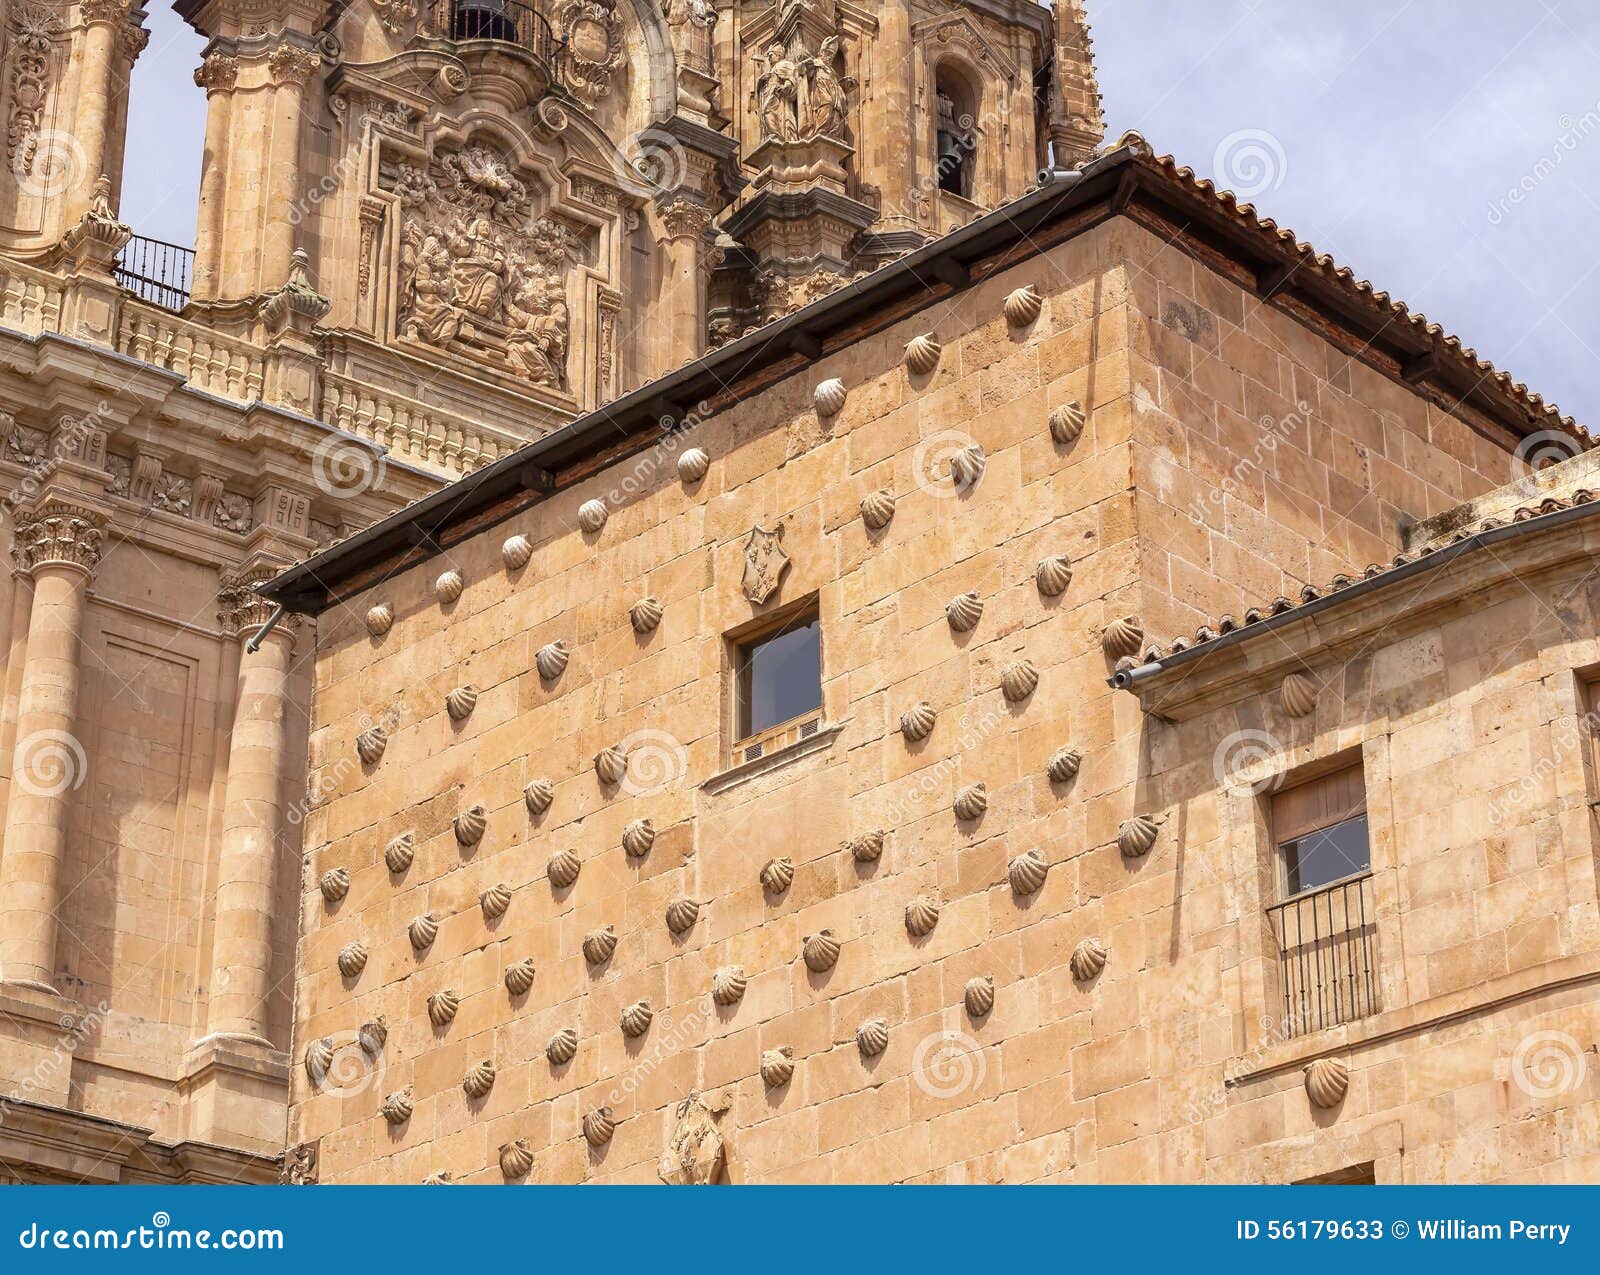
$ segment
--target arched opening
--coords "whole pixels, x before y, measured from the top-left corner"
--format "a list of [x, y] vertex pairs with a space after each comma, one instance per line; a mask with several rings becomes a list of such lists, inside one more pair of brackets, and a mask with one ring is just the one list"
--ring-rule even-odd
[[938, 66], [935, 78], [936, 114], [936, 172], [939, 190], [969, 200], [974, 197], [979, 141], [978, 123], [981, 98], [981, 91], [974, 80], [947, 60]]

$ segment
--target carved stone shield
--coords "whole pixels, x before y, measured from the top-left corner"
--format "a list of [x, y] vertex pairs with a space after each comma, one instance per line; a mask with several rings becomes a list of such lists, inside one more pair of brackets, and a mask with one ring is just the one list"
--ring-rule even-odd
[[676, 1107], [674, 1131], [658, 1168], [658, 1175], [663, 1182], [672, 1185], [713, 1185], [725, 1178], [727, 1150], [716, 1118], [727, 1110], [727, 1101], [716, 1097], [709, 1103], [697, 1093], [692, 1093]]
[[757, 605], [764, 604], [777, 590], [790, 561], [781, 544], [784, 526], [780, 523], [774, 529], [753, 528], [747, 541], [745, 551], [746, 567], [743, 579], [743, 591], [751, 603]]

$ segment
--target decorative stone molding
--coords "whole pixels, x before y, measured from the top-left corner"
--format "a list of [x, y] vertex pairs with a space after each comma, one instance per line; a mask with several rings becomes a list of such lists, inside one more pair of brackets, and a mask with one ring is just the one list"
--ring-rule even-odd
[[293, 1186], [316, 1185], [319, 1179], [319, 1139], [308, 1143], [299, 1144], [285, 1151], [283, 1168], [280, 1172], [279, 1184]]
[[893, 520], [896, 507], [895, 497], [889, 489], [885, 488], [870, 493], [860, 501], [860, 510], [864, 522], [871, 530], [882, 530]]
[[512, 897], [512, 890], [506, 883], [499, 883], [480, 893], [480, 906], [486, 921], [497, 919], [505, 913], [509, 907]]
[[568, 666], [571, 656], [570, 648], [564, 640], [557, 640], [540, 648], [535, 657], [535, 664], [541, 679], [546, 682], [554, 682], [560, 678]]
[[531, 1147], [526, 1139], [519, 1138], [504, 1144], [499, 1148], [498, 1157], [501, 1171], [506, 1180], [514, 1180], [525, 1176], [531, 1171], [534, 1161], [534, 1155]]
[[619, 1025], [624, 1035], [629, 1038], [638, 1038], [648, 1030], [653, 1020], [653, 1011], [647, 999], [641, 999], [626, 1008], [620, 1016]]
[[545, 1050], [547, 1059], [552, 1066], [563, 1066], [571, 1062], [578, 1049], [579, 1039], [577, 1031], [570, 1026], [560, 1029], [550, 1037]]
[[1072, 569], [1067, 555], [1056, 555], [1040, 560], [1036, 567], [1035, 582], [1039, 592], [1046, 597], [1056, 597], [1065, 592], [1072, 579]]
[[1008, 882], [1014, 893], [1020, 896], [1029, 896], [1041, 889], [1048, 875], [1049, 865], [1040, 851], [1034, 848], [1014, 857], [1008, 862], [1007, 873]]
[[872, 863], [880, 860], [886, 841], [887, 833], [879, 828], [855, 836], [845, 841], [843, 847], [857, 863]]
[[813, 399], [815, 409], [820, 417], [830, 418], [836, 416], [845, 406], [847, 399], [847, 390], [842, 380], [834, 377], [820, 382], [814, 390]]
[[702, 240], [713, 222], [715, 214], [707, 205], [698, 199], [678, 194], [656, 203], [656, 212], [667, 240], [679, 239]]
[[965, 986], [963, 998], [965, 1008], [970, 1017], [975, 1019], [985, 1017], [992, 1011], [995, 998], [994, 980], [992, 976], [984, 975], [969, 980]]
[[1104, 968], [1108, 959], [1108, 950], [1097, 938], [1085, 938], [1074, 947], [1069, 963], [1074, 978], [1079, 982], [1087, 982], [1097, 977]]
[[1066, 446], [1077, 440], [1081, 435], [1086, 423], [1086, 413], [1080, 403], [1074, 400], [1059, 406], [1051, 411], [1048, 418], [1048, 425], [1052, 439], [1057, 445]]
[[478, 693], [475, 687], [469, 684], [452, 690], [447, 694], [445, 702], [447, 712], [451, 719], [458, 722], [463, 721], [472, 714], [478, 701]]
[[619, 941], [613, 926], [609, 924], [587, 934], [582, 941], [581, 948], [586, 961], [589, 965], [600, 965], [609, 960], [615, 952]]
[[974, 590], [955, 596], [946, 606], [947, 621], [952, 630], [959, 632], [967, 632], [975, 628], [981, 619], [984, 607], [981, 597]]
[[615, 11], [615, 0], [558, 0], [551, 14], [551, 25], [557, 41], [556, 72], [562, 84], [580, 101], [591, 107], [608, 94], [626, 59], [627, 40], [623, 24]]
[[677, 470], [680, 480], [687, 485], [694, 485], [701, 481], [709, 470], [710, 458], [702, 448], [692, 447], [681, 453], [677, 463]]
[[922, 700], [900, 716], [900, 730], [906, 741], [917, 742], [927, 738], [932, 732], [937, 721], [937, 712], [928, 701]]
[[418, 15], [418, 0], [369, 0], [383, 28], [388, 34], [396, 36], [403, 35], [416, 20]]
[[1048, 779], [1054, 784], [1065, 784], [1077, 776], [1081, 765], [1081, 754], [1069, 747], [1064, 747], [1054, 753], [1047, 764], [1046, 771]]
[[362, 973], [367, 963], [369, 955], [367, 946], [362, 942], [354, 941], [341, 948], [337, 958], [337, 966], [342, 977], [353, 980]]
[[628, 858], [635, 859], [643, 858], [648, 855], [655, 841], [656, 835], [652, 820], [647, 817], [632, 821], [625, 827], [622, 838], [622, 845]]
[[942, 344], [931, 334], [924, 334], [913, 338], [905, 347], [904, 363], [913, 376], [925, 376], [930, 374], [938, 367], [942, 354]]
[[617, 1125], [608, 1106], [602, 1106], [584, 1114], [582, 1121], [582, 1133], [591, 1147], [599, 1148], [607, 1144], [612, 1138]]
[[63, 30], [60, 18], [53, 9], [32, 0], [20, 0], [8, 13], [8, 24], [11, 37], [7, 59], [10, 63], [10, 102], [6, 130], [6, 157], [18, 174], [32, 171], [37, 154], [50, 80], [50, 60], [54, 38]]
[[688, 898], [680, 898], [669, 904], [665, 914], [666, 925], [675, 936], [687, 933], [697, 922], [702, 906], [698, 901]]
[[1315, 685], [1309, 678], [1297, 673], [1288, 673], [1282, 683], [1280, 693], [1281, 702], [1285, 712], [1292, 717], [1304, 717], [1314, 712], [1317, 702], [1317, 693]]
[[390, 631], [394, 618], [393, 608], [388, 602], [373, 605], [366, 613], [364, 622], [369, 635], [376, 637], [382, 637]]
[[747, 987], [747, 980], [741, 966], [719, 967], [713, 974], [712, 989], [712, 999], [717, 1006], [727, 1007], [736, 1004], [742, 999]]
[[1001, 688], [1005, 700], [1010, 703], [1018, 703], [1028, 698], [1035, 690], [1039, 681], [1038, 671], [1031, 661], [1025, 659], [1008, 664], [1001, 674]]
[[310, 280], [310, 258], [304, 250], [296, 249], [292, 255], [290, 271], [284, 284], [266, 295], [262, 304], [261, 314], [271, 333], [276, 334], [291, 327], [305, 332], [329, 313], [332, 303], [317, 291]]
[[513, 996], [525, 995], [532, 987], [536, 976], [536, 966], [531, 957], [509, 964], [504, 973], [503, 980], [508, 993]]
[[747, 538], [744, 555], [746, 564], [742, 584], [744, 595], [755, 606], [763, 605], [776, 593], [791, 562], [781, 545], [785, 526], [780, 522], [772, 528], [753, 527]]
[[653, 632], [659, 625], [664, 615], [664, 609], [660, 601], [652, 596], [647, 596], [634, 604], [629, 613], [633, 631], [642, 636]]
[[1117, 838], [1117, 843], [1121, 852], [1125, 857], [1136, 858], [1145, 856], [1153, 846], [1157, 837], [1159, 823], [1148, 816], [1140, 815], [1126, 821], [1120, 826]]
[[782, 895], [788, 890], [794, 879], [795, 869], [791, 858], [784, 856], [768, 860], [761, 870], [759, 876], [760, 882], [765, 892], [774, 895]]
[[464, 588], [463, 578], [460, 572], [452, 569], [444, 572], [435, 580], [435, 596], [442, 605], [454, 604], [461, 596]]
[[1030, 284], [1009, 293], [1005, 299], [1003, 307], [1005, 318], [1011, 327], [1025, 327], [1033, 323], [1042, 313], [1043, 297], [1034, 286]]
[[941, 911], [941, 906], [938, 900], [930, 896], [919, 896], [906, 905], [904, 923], [909, 934], [915, 938], [921, 938], [931, 933], [938, 923]]
[[319, 882], [319, 889], [325, 901], [330, 905], [339, 902], [348, 894], [350, 887], [350, 873], [346, 867], [336, 867], [324, 873]]
[[374, 726], [360, 733], [356, 738], [355, 745], [358, 758], [365, 766], [372, 767], [377, 765], [385, 754], [387, 743], [387, 734], [382, 727]]
[[[41, 568], [56, 566], [74, 567], [92, 575], [104, 552], [106, 518], [98, 512], [52, 497], [20, 516], [15, 528], [12, 553], [18, 570], [30, 575]], [[266, 603], [269, 615], [272, 607]]]
[[764, 1085], [770, 1089], [780, 1088], [789, 1083], [793, 1076], [796, 1066], [790, 1046], [780, 1046], [763, 1052], [760, 1060], [759, 1069]]
[[552, 804], [555, 790], [553, 782], [547, 778], [539, 777], [529, 782], [523, 791], [525, 804], [531, 817], [537, 818], [547, 812]]
[[567, 848], [552, 855], [547, 863], [547, 876], [553, 886], [558, 889], [564, 889], [571, 886], [578, 880], [582, 867], [582, 860], [574, 849]]
[[817, 973], [825, 972], [833, 968], [839, 957], [842, 945], [835, 939], [832, 929], [824, 928], [814, 935], [804, 936], [802, 947], [802, 958], [808, 969]]
[[860, 1024], [854, 1036], [862, 1058], [871, 1058], [881, 1055], [886, 1048], [889, 1040], [889, 1031], [887, 1021], [881, 1017], [873, 1017]]
[[726, 1146], [716, 1119], [728, 1110], [729, 1104], [724, 1098], [709, 1102], [696, 1092], [692, 1092], [675, 1108], [673, 1129], [666, 1150], [658, 1165], [658, 1177], [668, 1185], [712, 1185], [722, 1180], [726, 1161]]
[[496, 1073], [492, 1060], [485, 1059], [469, 1069], [463, 1079], [463, 1089], [469, 1100], [479, 1100], [487, 1096], [495, 1083]]
[[1102, 635], [1102, 645], [1106, 655], [1113, 659], [1134, 655], [1138, 652], [1144, 636], [1142, 622], [1135, 616], [1125, 616], [1113, 621], [1104, 628]]
[[411, 1088], [407, 1086], [386, 1096], [380, 1108], [380, 1112], [387, 1123], [393, 1126], [401, 1125], [411, 1118], [414, 1111], [414, 1101]]
[[81, 263], [92, 263], [108, 270], [117, 254], [133, 237], [133, 228], [118, 219], [111, 206], [111, 184], [108, 176], [102, 175], [95, 182], [88, 206], [77, 223], [66, 232], [61, 243], [66, 252]]
[[415, 856], [414, 834], [409, 831], [397, 835], [385, 847], [384, 855], [386, 866], [389, 872], [397, 876], [406, 872], [414, 862]]
[[1320, 1109], [1330, 1109], [1338, 1105], [1347, 1094], [1349, 1082], [1349, 1070], [1347, 1064], [1337, 1058], [1319, 1058], [1306, 1065], [1304, 1072], [1305, 1089], [1312, 1103]]
[[426, 1002], [427, 1013], [432, 1026], [443, 1027], [451, 1023], [455, 1018], [460, 1006], [460, 998], [453, 990], [447, 989], [428, 996]]
[[436, 939], [439, 926], [432, 913], [418, 916], [409, 923], [407, 929], [408, 939], [413, 949], [419, 952], [426, 950]]
[[988, 801], [986, 785], [982, 782], [962, 788], [958, 793], [953, 804], [953, 811], [958, 821], [967, 822], [977, 820], [988, 810]]

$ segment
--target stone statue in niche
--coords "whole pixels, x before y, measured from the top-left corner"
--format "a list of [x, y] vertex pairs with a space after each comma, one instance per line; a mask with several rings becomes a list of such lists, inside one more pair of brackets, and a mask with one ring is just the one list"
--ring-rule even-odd
[[835, 71], [841, 42], [836, 35], [824, 39], [815, 53], [806, 48], [797, 30], [786, 46], [777, 40], [753, 56], [760, 69], [756, 90], [764, 141], [790, 142], [821, 136], [842, 140], [846, 108], [846, 81]]
[[674, 1130], [658, 1167], [658, 1175], [663, 1182], [672, 1185], [713, 1185], [725, 1180], [727, 1147], [718, 1126], [718, 1118], [727, 1112], [730, 1105], [725, 1095], [708, 1095], [704, 1098], [696, 1091], [676, 1106]]

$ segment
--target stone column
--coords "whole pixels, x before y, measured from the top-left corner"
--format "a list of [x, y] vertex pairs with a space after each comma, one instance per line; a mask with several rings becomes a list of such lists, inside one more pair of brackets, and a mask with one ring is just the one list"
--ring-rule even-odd
[[237, 79], [237, 59], [213, 52], [194, 73], [195, 83], [207, 93], [207, 118], [204, 143], [195, 247], [195, 268], [191, 290], [196, 301], [215, 299], [218, 294], [219, 260], [224, 221], [233, 90]]
[[709, 205], [680, 192], [658, 203], [656, 209], [662, 227], [663, 271], [659, 313], [661, 320], [659, 370], [666, 371], [704, 353], [706, 345], [706, 295], [707, 285], [706, 254], [710, 247], [705, 234], [713, 218]]
[[[292, 624], [280, 621], [255, 652], [241, 652], [227, 772], [211, 966], [208, 1034], [271, 1046], [266, 1034], [271, 987], [273, 903], [281, 827], [281, 786], [287, 730], [288, 680], [296, 633]], [[257, 634], [274, 608], [250, 587], [263, 576], [230, 576], [222, 583], [219, 616], [225, 628], [244, 644]]]
[[74, 734], [80, 678], [78, 655], [87, 589], [103, 550], [105, 519], [100, 513], [51, 497], [22, 519], [13, 546], [18, 568], [34, 581], [22, 680], [12, 777], [0, 863], [0, 980], [53, 993], [59, 883], [66, 847], [72, 793], [85, 781], [86, 756]]
[[111, 115], [113, 62], [121, 29], [128, 22], [129, 12], [125, 0], [83, 0], [82, 8], [85, 30], [82, 47], [75, 135], [85, 160], [85, 171], [72, 174], [71, 194], [65, 212], [65, 223], [70, 224], [83, 215], [89, 205], [92, 183], [106, 168], [107, 151], [113, 123]]
[[295, 227], [292, 210], [304, 197], [301, 174], [301, 129], [306, 83], [322, 62], [316, 50], [283, 42], [268, 56], [268, 67], [274, 87], [270, 137], [264, 140], [268, 148], [268, 161], [264, 243], [258, 278], [272, 286], [290, 277], [295, 246]]
[[[886, 4], [879, 13], [879, 30], [871, 53], [876, 80], [874, 98], [867, 117], [872, 136], [870, 148], [873, 159], [870, 169], [880, 189], [883, 229], [918, 229], [913, 195], [914, 183], [918, 180], [917, 159], [931, 137], [926, 120], [915, 112], [913, 98], [918, 51], [913, 47], [909, 4]], [[931, 156], [923, 162], [931, 169]]]

